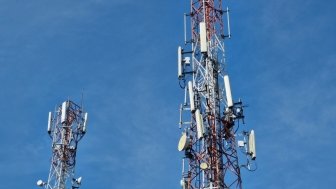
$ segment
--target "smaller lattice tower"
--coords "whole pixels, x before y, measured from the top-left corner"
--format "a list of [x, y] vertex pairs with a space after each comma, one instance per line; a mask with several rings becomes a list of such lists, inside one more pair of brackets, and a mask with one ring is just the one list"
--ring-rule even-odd
[[82, 139], [86, 132], [87, 124], [87, 118], [88, 114], [84, 112], [82, 107], [69, 100], [67, 100], [57, 107], [54, 113], [49, 112], [48, 125], [48, 133], [52, 140], [52, 154], [51, 165], [49, 175], [47, 182], [43, 182], [42, 180], [37, 181], [37, 185], [42, 187], [46, 189], [75, 189], [80, 187], [82, 178], [83, 177], [75, 178], [76, 153], [77, 153], [78, 142]]

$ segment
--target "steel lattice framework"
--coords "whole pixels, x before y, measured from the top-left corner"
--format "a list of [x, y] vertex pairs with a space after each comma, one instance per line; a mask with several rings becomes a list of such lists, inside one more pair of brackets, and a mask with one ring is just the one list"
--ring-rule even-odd
[[55, 111], [53, 116], [51, 112], [49, 113], [48, 132], [52, 140], [52, 157], [50, 170], [48, 180], [46, 183], [38, 182], [38, 185], [43, 186], [47, 189], [70, 189], [79, 188], [81, 181], [81, 177], [77, 179], [74, 177], [76, 161], [76, 157], [78, 142], [82, 139], [86, 132], [87, 113], [84, 113], [81, 107], [73, 102], [69, 100], [62, 103]]
[[183, 167], [181, 184], [183, 189], [217, 189], [242, 188], [242, 181], [238, 159], [236, 134], [238, 130], [239, 121], [244, 119], [243, 110], [243, 105], [241, 101], [233, 103], [229, 83], [228, 76], [225, 69], [225, 57], [224, 40], [230, 37], [229, 26], [225, 31], [229, 34], [225, 36], [223, 17], [227, 17], [227, 22], [229, 25], [229, 18], [228, 9], [223, 10], [222, 5], [222, 0], [190, 0], [191, 9], [190, 13], [185, 14], [185, 34], [191, 32], [191, 39], [185, 41], [186, 46], [183, 48], [179, 47], [178, 54], [178, 61], [180, 86], [185, 89], [185, 97], [184, 102], [180, 107], [180, 128], [184, 129], [179, 144], [179, 150], [185, 152], [185, 156], [183, 159]]

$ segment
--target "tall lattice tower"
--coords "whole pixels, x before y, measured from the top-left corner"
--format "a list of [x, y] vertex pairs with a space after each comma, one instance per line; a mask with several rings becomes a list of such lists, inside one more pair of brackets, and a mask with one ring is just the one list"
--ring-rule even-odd
[[[254, 131], [240, 131], [239, 125], [244, 122], [244, 117], [243, 110], [244, 106], [241, 100], [233, 101], [229, 79], [226, 69], [224, 40], [230, 38], [229, 9], [223, 9], [223, 4], [222, 0], [190, 0], [191, 9], [190, 12], [184, 15], [185, 47], [178, 47], [178, 76], [181, 88], [185, 91], [184, 100], [180, 107], [180, 121], [179, 126], [183, 131], [178, 146], [178, 151], [184, 151], [184, 156], [182, 160], [182, 176], [181, 185], [183, 189], [221, 189], [242, 188], [241, 167], [245, 167], [252, 172], [256, 167], [254, 161], [256, 156]], [[244, 160], [244, 164], [238, 161], [239, 158]], [[224, 19], [227, 24], [224, 24]]]
[[64, 102], [59, 106], [58, 106], [53, 114], [49, 111], [48, 128], [48, 133], [52, 140], [52, 157], [50, 170], [49, 175], [47, 182], [40, 180], [36, 184], [47, 189], [74, 189], [80, 187], [82, 178], [75, 178], [76, 152], [77, 152], [78, 142], [82, 139], [86, 132], [87, 124], [87, 113], [84, 113], [82, 107], [69, 100]]

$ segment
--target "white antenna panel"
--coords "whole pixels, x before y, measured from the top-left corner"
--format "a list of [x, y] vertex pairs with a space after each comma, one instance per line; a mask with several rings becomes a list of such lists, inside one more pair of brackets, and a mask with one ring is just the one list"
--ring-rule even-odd
[[193, 86], [192, 81], [189, 81], [188, 84], [189, 97], [190, 101], [190, 108], [191, 112], [194, 112], [195, 110], [195, 102], [194, 97]]
[[256, 152], [255, 139], [255, 135], [254, 130], [250, 130], [252, 131], [250, 132], [248, 140], [249, 140], [249, 151], [248, 151], [251, 156], [251, 159], [254, 160], [256, 159]]
[[224, 82], [226, 95], [227, 101], [227, 105], [228, 107], [232, 107], [233, 106], [233, 102], [231, 90], [230, 83], [228, 75], [224, 75]]
[[199, 109], [197, 109], [195, 113], [196, 118], [197, 134], [197, 138], [200, 139], [203, 137], [204, 130], [203, 125], [203, 121], [202, 114], [201, 114]]
[[200, 45], [201, 51], [202, 53], [206, 53], [207, 51], [207, 37], [206, 26], [205, 22], [200, 22]]
[[62, 107], [61, 118], [61, 123], [62, 123], [66, 122], [67, 116], [67, 114], [68, 102], [66, 101], [62, 103]]
[[47, 130], [49, 134], [51, 132], [51, 128], [52, 116], [52, 112], [49, 112], [48, 121], [48, 127]]
[[88, 113], [85, 113], [84, 118], [83, 128], [83, 132], [86, 132], [87, 123], [88, 117]]
[[183, 69], [182, 54], [182, 49], [179, 45], [178, 50], [178, 78], [182, 78], [183, 76]]
[[231, 38], [231, 34], [230, 23], [230, 18], [229, 9], [228, 6], [226, 10], [227, 18], [227, 23], [228, 33], [228, 37]]

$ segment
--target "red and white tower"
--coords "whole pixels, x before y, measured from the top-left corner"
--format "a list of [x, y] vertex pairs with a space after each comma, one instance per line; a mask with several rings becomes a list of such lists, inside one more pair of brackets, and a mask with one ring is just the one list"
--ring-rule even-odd
[[86, 132], [88, 114], [83, 111], [82, 107], [69, 100], [64, 102], [59, 106], [58, 106], [53, 115], [51, 111], [49, 112], [48, 125], [48, 133], [52, 140], [52, 154], [51, 165], [49, 175], [47, 182], [40, 180], [36, 184], [46, 189], [75, 189], [80, 187], [81, 183], [82, 177], [76, 178], [75, 177], [76, 153], [77, 155], [78, 142], [82, 139]]
[[[190, 0], [190, 12], [185, 15], [185, 47], [178, 47], [178, 78], [180, 82], [180, 86], [184, 89], [185, 95], [184, 101], [180, 107], [180, 127], [183, 131], [178, 146], [178, 151], [184, 151], [184, 156], [182, 161], [183, 167], [181, 185], [183, 189], [221, 189], [242, 188], [241, 167], [245, 167], [249, 170], [254, 170], [254, 166], [253, 161], [256, 157], [254, 131], [239, 131], [239, 125], [244, 122], [244, 117], [243, 110], [244, 106], [241, 100], [234, 101], [232, 96], [229, 78], [228, 74], [225, 68], [225, 57], [224, 40], [231, 37], [229, 21], [229, 8], [223, 9], [223, 4], [222, 0]], [[238, 160], [240, 156], [246, 158], [246, 163], [240, 164]], [[242, 151], [241, 156], [238, 154]], [[227, 24], [224, 24], [224, 19]]]

